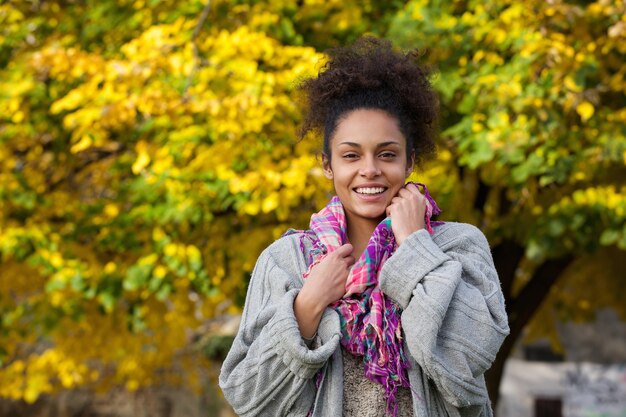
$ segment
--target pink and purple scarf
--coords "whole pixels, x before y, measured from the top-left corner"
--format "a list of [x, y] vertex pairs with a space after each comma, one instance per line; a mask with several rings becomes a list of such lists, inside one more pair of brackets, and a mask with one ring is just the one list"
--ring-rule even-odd
[[[365, 376], [373, 382], [381, 384], [385, 389], [388, 413], [397, 416], [396, 392], [400, 386], [409, 388], [408, 372], [409, 364], [403, 349], [400, 314], [402, 310], [382, 292], [378, 284], [378, 276], [383, 265], [396, 249], [396, 243], [391, 227], [391, 220], [388, 216], [375, 229], [364, 252], [351, 269], [346, 284], [346, 294], [332, 306], [339, 313], [342, 333], [341, 345], [352, 354], [363, 357]], [[346, 217], [340, 199], [335, 195], [325, 208], [311, 217], [310, 228], [302, 237], [309, 237], [313, 242], [313, 249], [309, 255], [310, 266], [304, 274], [305, 280], [312, 268], [328, 254], [348, 242]], [[428, 202], [425, 217], [426, 228], [432, 235], [433, 231], [430, 216], [439, 214], [440, 210], [428, 192], [425, 185], [417, 183], [421, 187]], [[301, 241], [301, 249], [305, 246]]]

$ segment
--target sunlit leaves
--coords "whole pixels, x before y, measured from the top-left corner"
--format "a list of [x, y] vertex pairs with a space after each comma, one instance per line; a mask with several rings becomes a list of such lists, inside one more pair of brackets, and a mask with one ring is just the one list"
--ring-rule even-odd
[[[237, 310], [259, 250], [290, 226], [305, 225], [309, 210], [296, 210], [303, 205], [325, 200], [328, 183], [322, 182], [318, 163], [311, 151], [317, 143], [295, 141], [295, 122], [300, 118], [293, 91], [299, 80], [315, 73], [322, 56], [311, 47], [288, 46], [246, 24], [231, 25], [221, 21], [197, 21], [204, 3], [182, 6], [174, 2], [160, 2], [156, 8], [138, 1], [117, 7], [115, 2], [71, 6], [61, 15], [53, 1], [43, 10], [21, 4], [1, 9], [2, 20], [17, 25], [15, 36], [0, 38], [0, 45], [16, 58], [0, 69], [0, 101], [1, 185], [0, 252], [2, 256], [0, 303], [0, 372], [1, 396], [33, 402], [41, 394], [81, 385], [102, 389], [118, 384], [130, 389], [163, 380], [162, 373], [176, 363], [186, 363], [184, 383], [192, 384], [195, 368], [188, 350], [190, 334], [213, 315]], [[20, 25], [42, 25], [41, 12], [59, 30], [41, 33], [32, 46], [19, 40]], [[129, 30], [116, 35], [112, 28], [130, 18]], [[75, 19], [80, 18], [94, 27], [81, 27]]]
[[[459, 2], [440, 0], [413, 0], [393, 20], [390, 36], [406, 47], [418, 46], [429, 51], [427, 57], [438, 71], [434, 82], [442, 101], [443, 124], [442, 144], [462, 167], [460, 177], [450, 181], [451, 205], [444, 208], [455, 217], [481, 225], [494, 247], [503, 241], [513, 241], [526, 252], [512, 286], [521, 289], [538, 265], [549, 259], [573, 257], [575, 261], [550, 295], [529, 333], [534, 336], [548, 334], [553, 341], [558, 339], [554, 325], [555, 314], [562, 319], [591, 318], [594, 308], [609, 305], [625, 316], [624, 304], [612, 295], [622, 283], [623, 256], [617, 254], [626, 250], [626, 187], [626, 91], [625, 4], [621, 2], [473, 2]], [[439, 166], [445, 176], [457, 169], [446, 161], [440, 161]]]
[[[565, 218], [562, 210], [542, 212], [540, 219], [532, 214], [535, 206], [552, 206], [581, 193], [589, 193], [602, 184], [620, 184], [625, 180], [623, 152], [626, 147], [626, 131], [623, 116], [626, 106], [623, 77], [625, 71], [622, 26], [625, 9], [623, 4], [599, 2], [582, 5], [562, 2], [527, 5], [513, 2], [486, 3], [471, 2], [464, 8], [455, 2], [417, 0], [408, 3], [395, 20], [391, 30], [392, 37], [405, 46], [416, 45], [430, 50], [429, 57], [439, 71], [434, 84], [441, 92], [445, 121], [443, 135], [453, 147], [461, 164], [478, 173], [479, 180], [496, 189], [506, 189], [512, 215], [547, 226], [533, 229], [535, 236], [515, 227], [496, 232], [499, 236], [506, 230], [531, 241], [528, 255], [547, 257], [578, 247], [574, 242], [595, 241], [604, 233], [603, 243], [616, 242], [626, 219], [623, 212], [607, 209], [595, 225], [592, 239], [581, 228], [572, 227], [571, 233], [580, 235], [573, 241], [551, 237], [562, 236], [555, 224], [577, 224]], [[572, 210], [580, 209], [577, 217], [591, 224], [595, 214], [578, 198], [572, 200]], [[502, 226], [501, 219], [483, 218], [484, 223]], [[601, 196], [607, 188], [599, 187], [596, 192]], [[501, 216], [501, 212], [495, 209], [494, 216]]]

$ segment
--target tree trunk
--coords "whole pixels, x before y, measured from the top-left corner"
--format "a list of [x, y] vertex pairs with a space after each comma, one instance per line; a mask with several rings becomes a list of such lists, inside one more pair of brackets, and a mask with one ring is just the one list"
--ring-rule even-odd
[[[528, 283], [524, 286], [514, 298], [510, 292], [515, 268], [511, 268], [511, 262], [519, 261], [519, 250], [511, 250], [515, 248], [509, 243], [503, 247], [507, 249], [499, 251], [497, 247], [494, 251], [494, 255], [513, 255], [513, 259], [505, 257], [499, 257], [495, 262], [498, 272], [503, 271], [501, 277], [509, 319], [510, 334], [505, 340], [493, 364], [485, 376], [492, 407], [496, 410], [499, 398], [499, 390], [505, 364], [523, 330], [539, 308], [560, 276], [573, 260], [571, 256], [547, 260], [536, 269]], [[501, 269], [497, 268], [500, 264]]]
[[496, 408], [499, 400], [499, 390], [506, 362], [515, 344], [517, 337], [513, 337], [513, 335], [509, 335], [505, 340], [498, 353], [496, 358], [491, 367], [486, 373], [485, 376], [487, 388], [494, 412], [496, 412]]

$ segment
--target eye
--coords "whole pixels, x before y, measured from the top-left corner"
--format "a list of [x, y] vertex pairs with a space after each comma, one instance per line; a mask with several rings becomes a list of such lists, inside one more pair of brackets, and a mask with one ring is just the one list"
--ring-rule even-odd
[[392, 159], [396, 157], [396, 155], [394, 152], [388, 151], [384, 151], [379, 154], [380, 157], [384, 159]]
[[354, 159], [358, 158], [358, 154], [354, 152], [349, 152], [342, 155], [342, 158], [347, 159]]

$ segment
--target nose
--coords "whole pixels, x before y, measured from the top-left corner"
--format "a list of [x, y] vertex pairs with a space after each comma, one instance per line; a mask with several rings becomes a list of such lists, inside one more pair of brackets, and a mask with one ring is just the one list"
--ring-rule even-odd
[[359, 170], [359, 175], [360, 175], [366, 178], [374, 178], [381, 175], [381, 171], [377, 164], [376, 159], [372, 157], [363, 158], [363, 163]]

